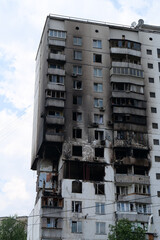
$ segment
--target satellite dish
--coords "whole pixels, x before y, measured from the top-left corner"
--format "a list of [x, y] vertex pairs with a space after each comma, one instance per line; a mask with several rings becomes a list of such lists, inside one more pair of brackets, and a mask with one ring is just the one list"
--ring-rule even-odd
[[135, 28], [137, 24], [136, 22], [132, 22], [131, 25], [132, 28]]
[[138, 21], [138, 25], [141, 26], [144, 24], [144, 20], [143, 19], [139, 19]]

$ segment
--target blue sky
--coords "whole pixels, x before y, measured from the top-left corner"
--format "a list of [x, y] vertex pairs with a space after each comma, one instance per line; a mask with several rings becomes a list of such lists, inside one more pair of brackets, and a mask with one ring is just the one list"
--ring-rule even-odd
[[57, 1], [53, 0], [0, 0], [0, 92], [0, 182], [0, 216], [6, 216], [15, 214], [22, 215], [28, 215], [31, 211], [33, 207], [35, 198], [35, 191], [36, 173], [30, 170], [31, 143], [32, 129], [33, 102], [35, 65], [35, 57], [46, 17], [50, 13], [62, 15], [122, 24], [129, 25], [134, 21], [138, 22], [141, 17], [147, 23], [157, 25], [160, 23], [159, 7], [159, 0], [113, 0], [83, 0], [79, 1], [75, 0], [61, 0]]

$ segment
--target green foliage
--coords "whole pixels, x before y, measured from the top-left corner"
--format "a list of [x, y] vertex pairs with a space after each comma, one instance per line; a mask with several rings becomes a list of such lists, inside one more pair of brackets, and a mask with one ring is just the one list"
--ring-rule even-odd
[[27, 235], [25, 231], [25, 223], [18, 221], [17, 221], [15, 217], [8, 217], [10, 218], [3, 219], [1, 223], [0, 224], [0, 240], [25, 240], [27, 239]]
[[136, 224], [131, 222], [127, 219], [120, 219], [114, 227], [114, 225], [110, 225], [110, 231], [108, 235], [108, 240], [141, 240], [145, 240], [145, 230], [140, 227], [136, 226]]

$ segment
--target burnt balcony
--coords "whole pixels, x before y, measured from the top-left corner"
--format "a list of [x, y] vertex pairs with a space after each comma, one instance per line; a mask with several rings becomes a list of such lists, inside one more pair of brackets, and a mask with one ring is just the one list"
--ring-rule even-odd
[[151, 204], [151, 198], [150, 194], [141, 194], [131, 193], [133, 194], [125, 195], [119, 195], [117, 196], [117, 200], [122, 202], [126, 202], [130, 201], [129, 202], [133, 201], [138, 203], [138, 202], [147, 204]]
[[150, 182], [150, 178], [149, 176], [139, 175], [120, 174], [116, 174], [115, 177], [115, 182], [118, 183], [133, 184], [137, 183], [138, 184], [148, 184], [149, 186]]
[[46, 98], [46, 102], [45, 106], [47, 107], [51, 107], [64, 108], [64, 100], [62, 99], [57, 99], [48, 97]]
[[125, 39], [111, 39], [110, 42], [110, 50], [112, 54], [122, 54], [131, 55], [139, 57], [141, 57], [141, 45], [140, 43]]
[[49, 142], [64, 142], [64, 133], [60, 132], [56, 133], [53, 129], [53, 131], [51, 130], [47, 130], [45, 136], [45, 140]]
[[46, 116], [46, 123], [49, 124], [53, 124], [64, 125], [64, 120], [65, 122], [64, 117], [54, 116]]
[[42, 202], [41, 204], [42, 208], [57, 208], [55, 209], [59, 208], [63, 208], [63, 199], [62, 197], [58, 195], [53, 195], [55, 196], [46, 196], [42, 197]]
[[53, 84], [55, 83], [49, 83], [48, 82], [47, 87], [48, 90], [61, 91], [65, 92], [65, 86], [61, 84], [57, 83]]

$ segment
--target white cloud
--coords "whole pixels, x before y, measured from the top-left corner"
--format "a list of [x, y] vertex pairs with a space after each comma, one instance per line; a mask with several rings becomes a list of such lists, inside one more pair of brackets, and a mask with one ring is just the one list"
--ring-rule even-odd
[[10, 180], [10, 181], [5, 183], [4, 188], [3, 186], [2, 191], [6, 196], [7, 201], [14, 200], [18, 200], [16, 201], [23, 200], [28, 200], [29, 198], [29, 194], [26, 190], [25, 181], [21, 178], [19, 178], [15, 177]]

